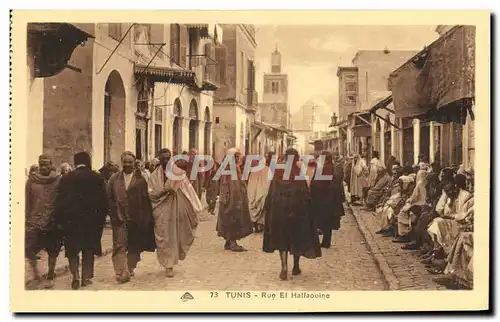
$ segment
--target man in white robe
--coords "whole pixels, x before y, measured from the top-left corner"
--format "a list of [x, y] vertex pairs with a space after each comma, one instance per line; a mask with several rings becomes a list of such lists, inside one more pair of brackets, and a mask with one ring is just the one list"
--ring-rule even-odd
[[148, 190], [153, 209], [153, 215], [155, 222], [155, 237], [157, 248], [157, 257], [159, 262], [166, 270], [167, 277], [173, 277], [173, 266], [177, 264], [179, 260], [184, 260], [190, 247], [194, 241], [194, 233], [198, 224], [197, 213], [202, 212], [202, 205], [184, 170], [176, 166], [173, 162], [169, 162], [171, 157], [171, 152], [167, 149], [162, 149], [159, 154], [160, 156], [160, 166], [152, 173], [148, 183]]
[[[254, 225], [254, 229], [256, 233], [262, 231], [264, 223], [264, 205], [268, 192], [270, 184], [269, 173], [269, 165], [273, 154], [269, 153], [266, 157], [266, 164], [263, 169], [259, 170], [260, 171], [250, 173], [247, 186], [247, 192], [249, 200], [249, 206], [250, 214], [252, 221]], [[252, 164], [252, 166], [257, 166], [257, 164]]]

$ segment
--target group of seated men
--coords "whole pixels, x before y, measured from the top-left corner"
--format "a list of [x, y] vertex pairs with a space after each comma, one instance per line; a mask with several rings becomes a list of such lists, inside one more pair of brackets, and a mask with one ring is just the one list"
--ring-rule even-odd
[[430, 166], [424, 162], [416, 166], [406, 165], [402, 168], [398, 163], [392, 167], [392, 178], [385, 168], [380, 168], [376, 184], [369, 190], [366, 202], [368, 208], [374, 209], [380, 221], [381, 229], [376, 233], [386, 237], [393, 237], [392, 242], [402, 244], [402, 249], [412, 251], [418, 251], [422, 262], [427, 268], [430, 273], [437, 276], [433, 278], [435, 282], [450, 289], [471, 289], [473, 282], [473, 223], [474, 215], [473, 172], [448, 168], [440, 169], [439, 163], [434, 163]]

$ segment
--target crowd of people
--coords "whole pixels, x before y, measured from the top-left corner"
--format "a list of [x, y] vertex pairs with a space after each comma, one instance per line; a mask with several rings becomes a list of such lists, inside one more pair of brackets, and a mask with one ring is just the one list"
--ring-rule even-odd
[[368, 165], [363, 156], [354, 156], [351, 165], [350, 191], [352, 204], [362, 206], [364, 210], [374, 213], [379, 218], [380, 230], [376, 232], [384, 237], [393, 238], [392, 242], [401, 244], [403, 250], [416, 252], [431, 274], [438, 275], [432, 280], [450, 289], [470, 289], [473, 285], [473, 223], [474, 219], [473, 170], [454, 166], [442, 168], [438, 162], [429, 163], [421, 156], [418, 165], [408, 163], [403, 166], [394, 157], [390, 157], [386, 165], [380, 162], [378, 153], [374, 151], [372, 159]]
[[[403, 249], [421, 251], [422, 259], [434, 274], [445, 273], [440, 283], [467, 285], [472, 280], [473, 194], [468, 191], [464, 174], [449, 168], [439, 169], [439, 164], [421, 162], [418, 167], [402, 166], [392, 156], [384, 166], [375, 150], [370, 164], [359, 154], [347, 160], [324, 151], [305, 161], [293, 147], [280, 156], [270, 152], [261, 160], [247, 159], [236, 147], [228, 150], [222, 161], [215, 161], [209, 168], [206, 161], [198, 161], [196, 149], [181, 153], [187, 157], [173, 161], [170, 149], [159, 150], [157, 158], [144, 163], [131, 152], [123, 152], [120, 165], [109, 161], [98, 171], [92, 171], [90, 155], [84, 152], [74, 155], [75, 170], [66, 162], [56, 169], [49, 156], [41, 155], [37, 166], [31, 166], [26, 185], [26, 256], [32, 270], [34, 287], [44, 284], [46, 288], [52, 288], [58, 254], [64, 249], [72, 276], [71, 288], [76, 289], [92, 284], [94, 272], [94, 257], [102, 255], [101, 241], [107, 217], [109, 217], [113, 236], [112, 260], [118, 284], [131, 281], [143, 252], [155, 252], [168, 277], [174, 277], [174, 265], [185, 258], [195, 239], [194, 234], [203, 211], [202, 198], [204, 190], [209, 214], [216, 216], [216, 234], [224, 240], [223, 250], [235, 252], [247, 251], [239, 242], [253, 233], [263, 233], [262, 250], [267, 253], [278, 252], [281, 266], [279, 279], [288, 280], [288, 254], [293, 257], [292, 275], [301, 274], [300, 258], [317, 259], [334, 241], [334, 232], [340, 229], [345, 204], [362, 205], [365, 210], [374, 211], [380, 218], [380, 235], [394, 237], [394, 242], [404, 243]], [[48, 273], [45, 279], [41, 278], [37, 265], [41, 249], [48, 253]], [[260, 167], [258, 171], [248, 171], [248, 165], [252, 168]]]

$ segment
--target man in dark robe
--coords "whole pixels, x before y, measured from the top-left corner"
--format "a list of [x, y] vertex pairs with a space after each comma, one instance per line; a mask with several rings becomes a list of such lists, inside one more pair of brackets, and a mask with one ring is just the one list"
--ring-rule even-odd
[[315, 227], [313, 215], [310, 210], [310, 196], [307, 181], [296, 177], [301, 175], [300, 167], [298, 166], [299, 156], [298, 152], [294, 149], [288, 149], [285, 154], [287, 156], [293, 156], [293, 163], [289, 178], [284, 177], [284, 169], [276, 169], [269, 190], [264, 207], [265, 215], [265, 220], [263, 244], [263, 252], [272, 253], [276, 250], [280, 252], [281, 266], [281, 271], [278, 277], [282, 280], [288, 280], [288, 253], [292, 254], [294, 263], [292, 271], [292, 275], [297, 275], [301, 274], [299, 263], [301, 255], [310, 259], [321, 257], [321, 249], [319, 245], [319, 240], [316, 227]]
[[92, 283], [94, 255], [102, 256], [101, 239], [105, 218], [108, 212], [108, 200], [105, 182], [99, 173], [92, 171], [90, 155], [84, 151], [74, 155], [75, 170], [61, 178], [56, 201], [56, 210], [57, 222], [62, 228], [66, 255], [73, 278], [71, 286], [75, 290], [80, 287], [80, 277], [79, 270], [80, 264], [79, 253], [82, 252], [82, 263], [81, 286], [86, 286]]
[[340, 227], [340, 218], [344, 215], [343, 202], [343, 189], [342, 184], [343, 170], [341, 164], [333, 164], [333, 155], [329, 152], [323, 152], [324, 165], [318, 166], [317, 171], [321, 171], [322, 176], [331, 176], [331, 180], [318, 180], [316, 171], [315, 173], [311, 183], [311, 211], [315, 218], [317, 226], [323, 234], [323, 239], [321, 245], [324, 248], [330, 248], [332, 235], [332, 230], [338, 230]]
[[50, 157], [42, 155], [39, 158], [39, 168], [37, 172], [31, 173], [26, 183], [26, 205], [25, 209], [26, 223], [25, 238], [26, 258], [28, 259], [33, 272], [35, 284], [40, 281], [40, 275], [37, 266], [38, 253], [43, 249], [48, 253], [48, 271], [46, 288], [53, 287], [53, 280], [55, 276], [55, 269], [57, 258], [61, 249], [62, 243], [60, 232], [57, 228], [55, 222], [54, 202], [56, 197], [57, 187], [61, 176], [52, 170], [52, 161]]
[[208, 205], [208, 211], [211, 215], [215, 215], [215, 212], [217, 197], [219, 193], [219, 180], [214, 180], [215, 175], [220, 165], [214, 158], [214, 164], [211, 169], [207, 172], [205, 177], [204, 184], [206, 192], [206, 201]]
[[118, 283], [125, 283], [130, 281], [130, 277], [134, 275], [134, 271], [140, 259], [141, 252], [146, 251], [155, 252], [154, 222], [152, 212], [152, 206], [149, 198], [148, 189], [148, 185], [140, 169], [133, 168], [136, 160], [135, 155], [130, 152], [124, 152], [121, 157], [122, 163], [122, 171], [117, 172], [110, 178], [109, 185], [109, 196], [112, 205], [111, 210], [111, 221], [113, 232], [113, 252], [112, 259]]
[[227, 151], [226, 159], [234, 157], [235, 161], [236, 169], [231, 169], [230, 163], [226, 166], [226, 170], [236, 171], [237, 179], [232, 181], [231, 175], [222, 175], [220, 179], [220, 194], [218, 219], [216, 228], [219, 237], [225, 238], [224, 249], [236, 252], [247, 251], [243, 246], [238, 245], [237, 241], [242, 239], [253, 233], [253, 227], [250, 215], [248, 197], [246, 183], [242, 178], [241, 170], [240, 166], [242, 161], [241, 154], [237, 148], [232, 148]]

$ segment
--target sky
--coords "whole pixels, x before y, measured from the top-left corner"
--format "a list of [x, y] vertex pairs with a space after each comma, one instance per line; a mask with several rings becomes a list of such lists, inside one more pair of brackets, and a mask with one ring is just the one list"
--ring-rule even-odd
[[297, 112], [304, 103], [314, 103], [325, 108], [329, 113], [338, 112], [338, 80], [336, 74], [338, 66], [351, 66], [353, 57], [357, 51], [362, 50], [412, 50], [418, 51], [438, 38], [438, 34], [434, 31], [436, 26], [348, 26], [256, 25], [256, 84], [259, 97], [263, 95], [263, 74], [270, 72], [270, 57], [276, 45], [282, 56], [282, 72], [288, 74], [289, 84], [289, 107], [291, 113]]

